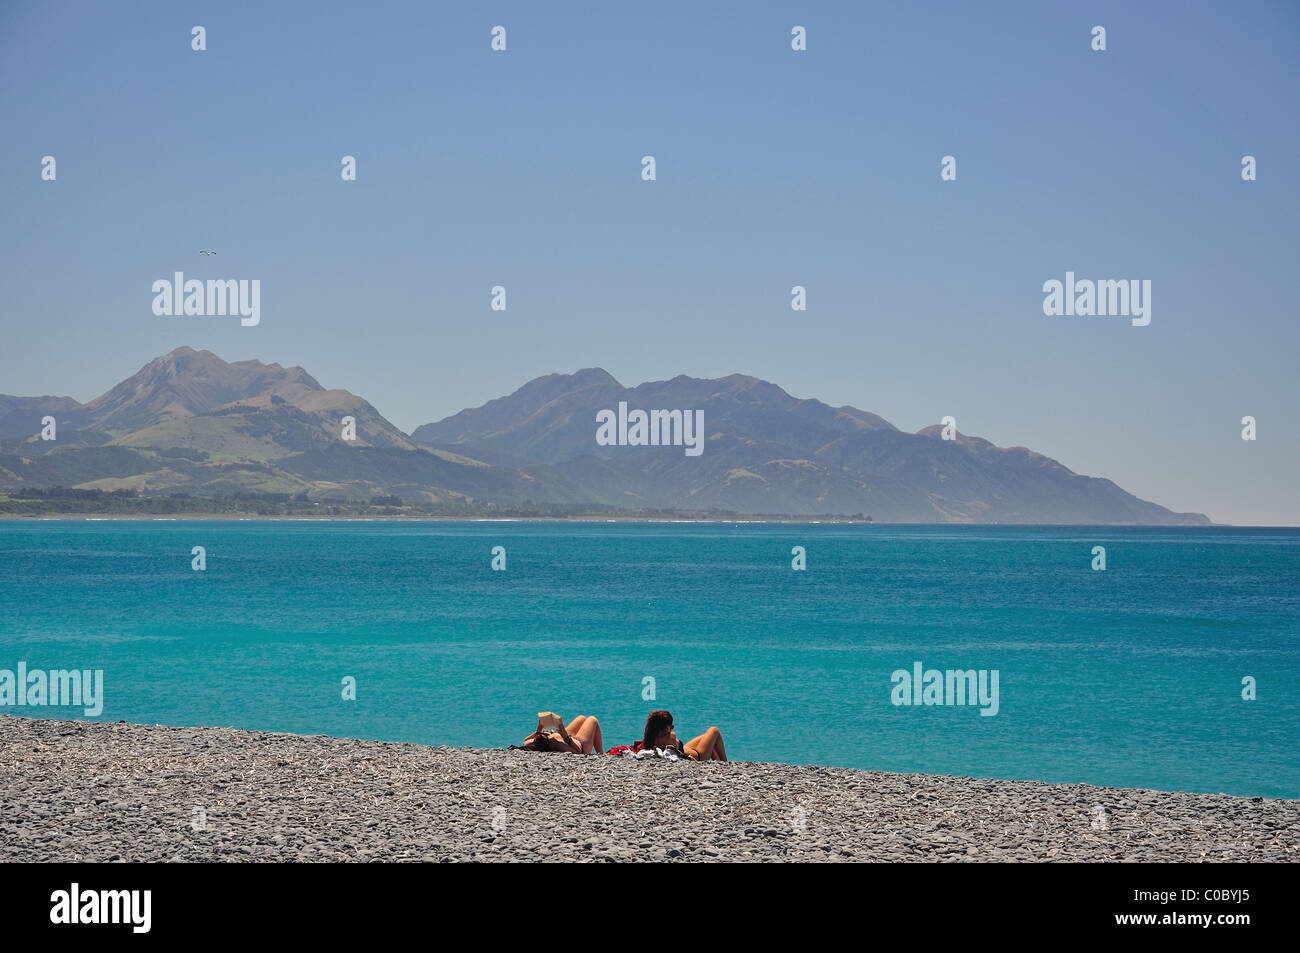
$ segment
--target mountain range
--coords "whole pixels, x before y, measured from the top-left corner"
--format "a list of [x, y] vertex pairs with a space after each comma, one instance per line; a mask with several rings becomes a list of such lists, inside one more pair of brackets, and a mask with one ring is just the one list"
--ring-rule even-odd
[[[250, 361], [227, 363], [211, 352], [182, 347], [157, 359], [85, 405], [69, 397], [0, 397], [0, 490], [61, 487], [217, 496], [242, 492], [307, 494], [314, 500], [367, 499], [379, 493], [409, 502], [562, 503], [625, 508], [819, 516], [868, 514], [877, 521], [1105, 524], [1209, 524], [1204, 515], [1177, 513], [1131, 495], [1109, 480], [1077, 474], [1057, 461], [1022, 447], [1003, 448], [968, 434], [945, 440], [938, 424], [909, 434], [870, 412], [793, 397], [773, 383], [738, 374], [710, 381], [682, 376], [628, 388], [600, 368], [538, 377], [507, 396], [403, 433], [363, 398], [344, 390], [326, 390], [302, 368]], [[631, 408], [703, 410], [703, 453], [689, 457], [680, 446], [599, 446], [595, 440], [597, 411], [617, 408], [621, 401]], [[57, 440], [39, 438], [45, 416], [57, 421]], [[354, 417], [356, 440], [341, 439], [344, 416]]]

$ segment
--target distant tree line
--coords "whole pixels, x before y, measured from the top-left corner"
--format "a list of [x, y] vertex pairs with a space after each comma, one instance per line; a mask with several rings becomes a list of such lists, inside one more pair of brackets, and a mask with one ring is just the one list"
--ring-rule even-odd
[[[43, 488], [25, 487], [18, 490], [0, 491], [0, 516], [90, 515], [291, 516], [385, 516], [427, 518], [492, 518], [549, 519], [604, 518], [612, 519], [673, 518], [800, 520], [807, 516], [764, 515], [759, 517], [723, 509], [685, 510], [666, 508], [643, 508], [631, 509], [576, 503], [538, 503], [528, 500], [521, 503], [407, 502], [392, 494], [376, 494], [367, 499], [310, 499], [308, 491], [288, 492], [237, 491], [223, 496], [200, 497], [184, 492], [147, 496], [134, 489], [103, 490], [60, 487]], [[817, 517], [870, 522], [872, 517], [857, 514], [850, 516], [821, 516]]]
[[127, 499], [136, 497], [139, 493], [134, 489], [122, 489], [107, 491], [100, 489], [82, 489], [57, 486], [49, 488], [24, 487], [8, 494], [15, 499], [97, 500], [104, 498], [117, 499]]

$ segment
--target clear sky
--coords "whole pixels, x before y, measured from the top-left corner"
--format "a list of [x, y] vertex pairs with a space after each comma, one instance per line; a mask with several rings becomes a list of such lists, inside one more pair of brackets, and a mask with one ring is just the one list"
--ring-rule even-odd
[[[953, 414], [962, 432], [1035, 449], [1176, 510], [1198, 510], [1221, 522], [1300, 524], [1297, 224], [1300, 220], [1300, 6], [1294, 3], [537, 3], [0, 3], [0, 393], [91, 398], [177, 345], [307, 368], [323, 385], [358, 392], [404, 430], [508, 393], [537, 375], [599, 365], [623, 382], [750, 373], [804, 396], [875, 412], [911, 431]], [[233, 317], [155, 317], [151, 284], [178, 271], [189, 277], [261, 279], [261, 325], [246, 329]], [[1077, 277], [1151, 280], [1151, 322], [1043, 315], [1044, 281]], [[807, 287], [808, 311], [791, 312], [790, 288]], [[957, 157], [957, 181], [940, 181], [941, 156]], [[490, 288], [506, 286], [508, 311], [490, 310]], [[1241, 180], [1241, 156], [1256, 156], [1258, 181]], [[1242, 416], [1258, 419], [1258, 441], [1240, 439]], [[790, 50], [793, 25], [807, 27], [807, 51]], [[641, 181], [641, 156], [656, 157], [657, 181]], [[341, 181], [343, 155], [357, 157], [357, 181]], [[506, 27], [507, 51], [490, 50], [492, 26]], [[1092, 26], [1106, 27], [1107, 51], [1090, 49]], [[42, 156], [56, 157], [57, 180], [41, 181]], [[206, 52], [191, 50], [192, 26], [206, 27]]]

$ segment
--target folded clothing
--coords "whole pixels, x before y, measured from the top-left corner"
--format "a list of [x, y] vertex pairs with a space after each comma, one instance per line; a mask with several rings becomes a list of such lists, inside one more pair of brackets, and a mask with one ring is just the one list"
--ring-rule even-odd
[[607, 755], [612, 756], [639, 759], [661, 758], [669, 760], [683, 760], [686, 756], [676, 748], [661, 749], [657, 748], [643, 748], [643, 742], [638, 740], [632, 746], [624, 745], [616, 746], [608, 750]]

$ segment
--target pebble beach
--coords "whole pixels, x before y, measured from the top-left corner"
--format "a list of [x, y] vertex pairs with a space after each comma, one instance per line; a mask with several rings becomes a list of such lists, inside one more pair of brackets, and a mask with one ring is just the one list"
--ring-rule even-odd
[[1300, 801], [1016, 781], [986, 780], [749, 762], [703, 764], [491, 749], [464, 749], [203, 727], [188, 728], [0, 716], [0, 861], [744, 861], [1202, 861], [1300, 861]]

